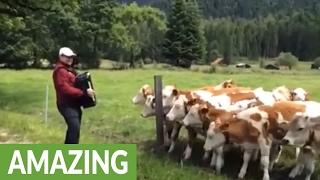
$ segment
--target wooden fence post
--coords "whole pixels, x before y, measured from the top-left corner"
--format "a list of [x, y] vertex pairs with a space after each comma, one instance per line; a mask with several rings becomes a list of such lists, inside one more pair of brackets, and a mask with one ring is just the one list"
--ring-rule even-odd
[[164, 121], [164, 115], [162, 99], [162, 77], [158, 75], [155, 75], [154, 78], [155, 99], [155, 101], [156, 125], [157, 142], [159, 145], [163, 145], [164, 143], [164, 134], [163, 129], [164, 129], [163, 125]]

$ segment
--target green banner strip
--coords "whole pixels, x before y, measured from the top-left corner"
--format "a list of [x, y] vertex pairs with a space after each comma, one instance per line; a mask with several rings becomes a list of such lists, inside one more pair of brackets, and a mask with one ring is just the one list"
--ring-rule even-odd
[[0, 179], [7, 180], [57, 180], [61, 179], [74, 180], [95, 180], [133, 180], [137, 179], [137, 174], [136, 145], [132, 144], [121, 144], [111, 145], [97, 144], [75, 145], [71, 145], [23, 144], [0, 144]]

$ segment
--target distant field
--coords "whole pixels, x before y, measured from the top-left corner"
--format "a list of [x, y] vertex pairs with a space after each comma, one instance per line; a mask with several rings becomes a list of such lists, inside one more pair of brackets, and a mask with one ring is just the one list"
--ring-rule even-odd
[[[153, 85], [153, 75], [161, 73], [165, 84], [174, 84], [183, 89], [196, 88], [205, 85], [214, 85], [226, 79], [233, 79], [237, 84], [254, 88], [262, 86], [267, 89], [286, 84], [289, 88], [303, 87], [310, 93], [313, 100], [320, 101], [320, 77], [320, 72], [314, 71], [306, 72], [302, 71], [276, 72], [250, 72], [238, 70], [223, 73], [210, 74], [181, 70], [174, 71], [148, 69], [117, 71], [91, 70], [98, 99], [97, 107], [85, 110], [83, 118], [81, 143], [131, 143], [138, 144], [138, 180], [156, 180], [219, 179], [235, 179], [240, 168], [241, 158], [237, 156], [226, 156], [226, 166], [223, 170], [223, 176], [215, 176], [212, 170], [195, 160], [181, 168], [178, 159], [184, 146], [180, 145], [174, 157], [169, 158], [165, 155], [155, 155], [149, 148], [155, 139], [154, 118], [144, 119], [140, 117], [140, 108], [132, 105], [131, 98], [143, 84], [148, 83]], [[62, 143], [64, 139], [65, 124], [55, 108], [55, 96], [51, 76], [52, 71], [28, 70], [17, 71], [7, 70], [0, 70], [0, 128], [9, 129], [10, 133], [24, 135], [29, 141], [37, 143]], [[284, 179], [287, 175], [294, 162], [292, 151], [286, 151], [275, 171], [271, 174], [274, 179]], [[43, 114], [46, 84], [50, 87], [49, 100], [49, 122], [45, 125]], [[248, 179], [259, 179], [261, 174], [258, 163], [252, 163], [249, 167]], [[316, 174], [320, 174], [320, 167], [318, 163]], [[200, 155], [196, 153], [192, 156], [194, 160]], [[316, 179], [320, 177], [316, 175]]]
[[[216, 67], [214, 72], [221, 73], [256, 73], [270, 73], [291, 74], [295, 74], [299, 73], [300, 74], [317, 72], [317, 70], [312, 70], [310, 69], [311, 65], [313, 62], [302, 62], [300, 61], [296, 66], [291, 69], [293, 70], [268, 70], [261, 68], [260, 69], [259, 60], [238, 60], [232, 64], [228, 66], [218, 66]], [[101, 61], [100, 67], [101, 69], [110, 70], [116, 70], [114, 69], [120, 68], [120, 66], [124, 67], [129, 68], [129, 63], [121, 63], [114, 61], [103, 59]], [[160, 69], [181, 70], [181, 68], [179, 68], [172, 66], [168, 64], [158, 63], [154, 63], [156, 64], [150, 63], [152, 64], [146, 64], [139, 66], [140, 68], [145, 69]], [[212, 73], [210, 65], [192, 65], [190, 68], [191, 71], [196, 72]], [[248, 64], [252, 67], [248, 69], [239, 69], [234, 66], [238, 63], [246, 63]], [[270, 64], [274, 64], [275, 62], [276, 61], [264, 60], [264, 65]]]

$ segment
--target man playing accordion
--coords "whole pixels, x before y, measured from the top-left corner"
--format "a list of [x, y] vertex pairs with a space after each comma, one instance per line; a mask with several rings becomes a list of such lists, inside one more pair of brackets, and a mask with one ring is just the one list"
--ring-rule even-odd
[[65, 140], [65, 144], [79, 144], [80, 130], [82, 112], [81, 108], [82, 104], [81, 102], [84, 97], [88, 97], [94, 98], [95, 94], [94, 90], [91, 88], [89, 88], [84, 91], [76, 87], [75, 84], [77, 74], [75, 70], [73, 69], [74, 59], [76, 55], [71, 49], [67, 47], [62, 47], [59, 52], [59, 57], [54, 70], [53, 75], [53, 79], [56, 92], [57, 103], [57, 107], [60, 113], [64, 118], [68, 128], [66, 134]]

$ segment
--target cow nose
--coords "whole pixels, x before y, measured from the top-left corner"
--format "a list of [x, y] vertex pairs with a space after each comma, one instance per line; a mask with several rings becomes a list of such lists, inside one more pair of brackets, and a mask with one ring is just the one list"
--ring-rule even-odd
[[144, 118], [147, 117], [142, 113], [139, 115]]
[[182, 122], [184, 126], [188, 127], [189, 124], [188, 124], [186, 120], [183, 120]]
[[289, 144], [289, 140], [285, 139], [284, 138], [281, 142], [282, 145], [288, 145]]
[[174, 121], [174, 117], [173, 119], [172, 114], [171, 117], [168, 113], [166, 116], [166, 120], [170, 121]]

